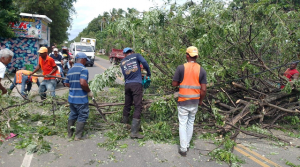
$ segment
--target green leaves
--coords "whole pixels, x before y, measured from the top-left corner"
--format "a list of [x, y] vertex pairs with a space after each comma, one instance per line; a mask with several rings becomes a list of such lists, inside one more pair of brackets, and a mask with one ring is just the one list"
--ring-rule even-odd
[[105, 73], [95, 75], [94, 79], [93, 79], [89, 84], [91, 91], [93, 91], [96, 96], [98, 94], [95, 92], [99, 92], [102, 91], [104, 87], [107, 87], [113, 84], [114, 84], [116, 79], [121, 76], [120, 67], [118, 66], [113, 66], [108, 69], [103, 72]]
[[9, 25], [10, 22], [18, 22], [19, 20], [19, 11], [15, 5], [14, 5], [12, 0], [0, 0], [0, 29], [1, 29], [0, 33], [0, 37], [8, 38], [16, 36], [12, 30]]
[[222, 139], [219, 141], [214, 143], [221, 143], [218, 145], [222, 146], [220, 148], [218, 147], [210, 152], [209, 153], [212, 159], [219, 161], [223, 161], [227, 163], [228, 164], [233, 164], [233, 166], [241, 166], [238, 164], [243, 163], [244, 163], [244, 161], [234, 154], [231, 151], [236, 144], [235, 142], [228, 137], [226, 137]]

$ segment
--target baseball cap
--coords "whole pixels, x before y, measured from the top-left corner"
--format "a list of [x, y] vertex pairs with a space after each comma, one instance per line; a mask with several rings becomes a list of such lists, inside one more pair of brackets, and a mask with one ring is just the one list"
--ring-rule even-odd
[[196, 47], [192, 46], [191, 46], [187, 48], [186, 53], [187, 53], [192, 57], [198, 56], [198, 49]]
[[45, 47], [41, 47], [38, 52], [41, 53], [47, 53], [48, 51], [49, 50]]
[[84, 59], [84, 58], [88, 60], [86, 61], [90, 61], [90, 60], [85, 53], [81, 52], [80, 52], [76, 54], [76, 59]]
[[54, 48], [53, 51], [58, 51], [58, 49], [56, 48]]
[[127, 47], [123, 49], [123, 53], [127, 53], [128, 51], [132, 51], [132, 49], [128, 47]]

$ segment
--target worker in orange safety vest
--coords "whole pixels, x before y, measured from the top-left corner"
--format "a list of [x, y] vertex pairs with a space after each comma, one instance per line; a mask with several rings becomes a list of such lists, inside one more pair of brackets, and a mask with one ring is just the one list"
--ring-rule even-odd
[[185, 157], [190, 146], [190, 142], [192, 138], [193, 134], [193, 126], [196, 114], [198, 110], [198, 105], [202, 106], [202, 102], [206, 94], [206, 85], [207, 83], [206, 72], [196, 61], [198, 54], [198, 49], [193, 46], [187, 48], [186, 52], [186, 56], [187, 62], [183, 65], [179, 65], [176, 70], [175, 74], [173, 78], [172, 86], [176, 87], [179, 86], [179, 91], [177, 107], [178, 110], [179, 128], [180, 145], [179, 154], [184, 157]]
[[28, 92], [30, 92], [30, 91], [32, 87], [32, 82], [36, 83], [39, 87], [40, 84], [38, 78], [38, 77], [31, 76], [27, 76], [31, 73], [31, 71], [25, 70], [18, 70], [15, 75], [14, 80], [10, 87], [10, 91], [11, 89], [12, 91], [17, 84], [21, 84], [21, 94], [26, 97]]

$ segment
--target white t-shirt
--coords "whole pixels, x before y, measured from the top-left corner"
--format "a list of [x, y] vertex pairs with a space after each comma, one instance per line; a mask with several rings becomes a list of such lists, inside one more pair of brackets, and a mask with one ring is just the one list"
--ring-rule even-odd
[[6, 68], [6, 67], [1, 61], [0, 64], [0, 78], [3, 79], [5, 74]]

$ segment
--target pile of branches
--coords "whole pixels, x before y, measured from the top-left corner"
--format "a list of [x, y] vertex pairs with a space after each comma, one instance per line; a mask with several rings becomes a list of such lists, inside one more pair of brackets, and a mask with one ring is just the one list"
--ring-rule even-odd
[[[299, 116], [300, 102], [297, 100], [300, 93], [297, 89], [293, 89], [291, 93], [286, 93], [266, 80], [257, 79], [254, 85], [248, 89], [245, 84], [233, 82], [226, 87], [222, 88], [209, 89], [207, 98], [202, 108], [203, 111], [209, 113], [216, 118], [216, 112], [220, 115], [221, 115], [222, 121], [221, 125], [217, 123], [217, 119], [210, 119], [208, 124], [214, 125], [218, 128], [214, 132], [227, 133], [231, 131], [235, 132], [231, 138], [235, 139], [239, 133], [243, 133], [249, 135], [261, 138], [269, 138], [285, 142], [291, 144], [288, 140], [273, 136], [264, 134], [251, 132], [243, 130], [255, 124], [260, 126], [261, 129], [279, 128], [284, 129], [277, 123], [284, 122], [283, 118], [286, 116]], [[221, 99], [219, 100], [211, 100], [213, 99]], [[216, 111], [212, 111], [216, 109]]]

